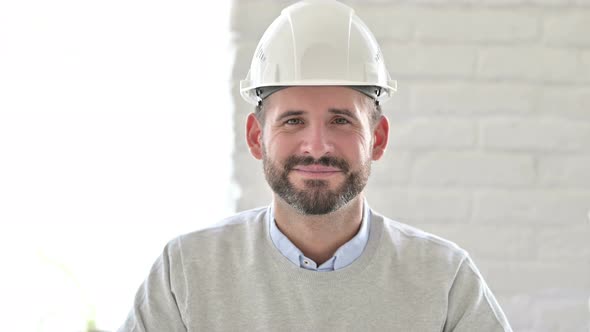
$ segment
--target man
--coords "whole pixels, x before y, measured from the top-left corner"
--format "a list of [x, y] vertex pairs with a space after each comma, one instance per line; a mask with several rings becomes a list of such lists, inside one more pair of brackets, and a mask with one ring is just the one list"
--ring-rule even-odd
[[211, 228], [178, 237], [168, 244], [136, 296], [134, 307], [120, 331], [492, 331], [512, 331], [505, 316], [468, 254], [453, 243], [387, 218], [370, 209], [362, 193], [370, 173], [371, 161], [381, 159], [387, 146], [389, 125], [379, 106], [395, 91], [395, 81], [391, 81], [374, 36], [349, 7], [332, 0], [307, 0], [286, 8], [264, 34], [255, 53], [248, 78], [242, 82], [242, 96], [256, 106], [256, 112], [247, 117], [247, 141], [252, 155], [263, 162], [264, 174], [275, 195], [270, 206], [240, 213]]

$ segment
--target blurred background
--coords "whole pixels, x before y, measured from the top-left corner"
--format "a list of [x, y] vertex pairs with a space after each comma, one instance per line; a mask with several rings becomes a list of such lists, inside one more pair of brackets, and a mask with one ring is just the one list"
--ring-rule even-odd
[[[205, 4], [186, 1], [52, 1], [27, 0], [0, 2], [0, 251], [3, 264], [0, 276], [0, 304], [7, 314], [0, 321], [0, 331], [114, 331], [124, 321], [138, 287], [168, 240], [182, 233], [204, 228], [239, 210], [268, 204], [271, 198], [259, 163], [250, 156], [243, 138], [245, 117], [253, 109], [238, 96], [239, 80], [245, 77], [257, 41], [282, 8], [294, 2], [281, 0], [221, 0]], [[367, 192], [371, 207], [389, 217], [450, 239], [469, 251], [504, 310], [515, 331], [590, 331], [590, 2], [582, 0], [411, 0], [343, 1], [353, 7], [377, 37], [392, 76], [398, 80], [398, 94], [383, 107], [391, 122], [390, 146], [385, 158], [375, 164]]]
[[112, 0], [102, 1], [53, 0], [0, 1], [0, 246], [2, 257], [2, 272], [0, 276], [1, 331], [85, 331], [89, 328], [114, 332], [130, 310], [135, 293], [167, 241], [180, 234], [207, 226], [234, 212], [237, 192], [231, 184], [233, 133], [230, 84], [233, 59], [229, 26], [231, 1], [218, 0], [209, 4], [195, 1], [165, 1]]

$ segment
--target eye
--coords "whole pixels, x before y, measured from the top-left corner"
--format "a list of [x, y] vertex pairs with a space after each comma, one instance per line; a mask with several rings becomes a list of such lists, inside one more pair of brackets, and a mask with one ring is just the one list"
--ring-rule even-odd
[[304, 122], [300, 119], [296, 118], [292, 118], [287, 120], [286, 119], [285, 124], [290, 125], [294, 125], [301, 124]]
[[349, 121], [345, 118], [340, 117], [335, 119], [334, 118], [334, 123], [339, 124], [347, 124], [351, 122]]

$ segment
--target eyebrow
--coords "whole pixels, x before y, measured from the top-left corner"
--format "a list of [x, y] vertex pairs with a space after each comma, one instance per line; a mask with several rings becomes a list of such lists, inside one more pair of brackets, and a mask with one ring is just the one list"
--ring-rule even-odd
[[293, 116], [298, 116], [303, 114], [306, 112], [299, 110], [289, 110], [279, 115], [276, 119], [276, 121], [280, 121], [285, 118]]
[[328, 112], [339, 115], [344, 115], [354, 119], [356, 119], [356, 117], [354, 113], [347, 109], [340, 109], [332, 108], [328, 110], [330, 111]]
[[[299, 116], [304, 114], [307, 112], [300, 110], [288, 110], [277, 117], [275, 121], [280, 121], [288, 117], [295, 116]], [[354, 113], [347, 109], [330, 108], [328, 111], [333, 114], [342, 115], [347, 116], [351, 118], [356, 119], [356, 117]]]

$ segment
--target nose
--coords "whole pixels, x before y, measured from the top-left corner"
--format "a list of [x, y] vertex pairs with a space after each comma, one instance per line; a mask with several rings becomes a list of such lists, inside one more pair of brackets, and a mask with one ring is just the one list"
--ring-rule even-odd
[[334, 148], [333, 142], [327, 129], [322, 125], [317, 125], [308, 127], [303, 134], [304, 135], [302, 144], [301, 146], [302, 154], [310, 156], [316, 159], [318, 159], [333, 152]]

